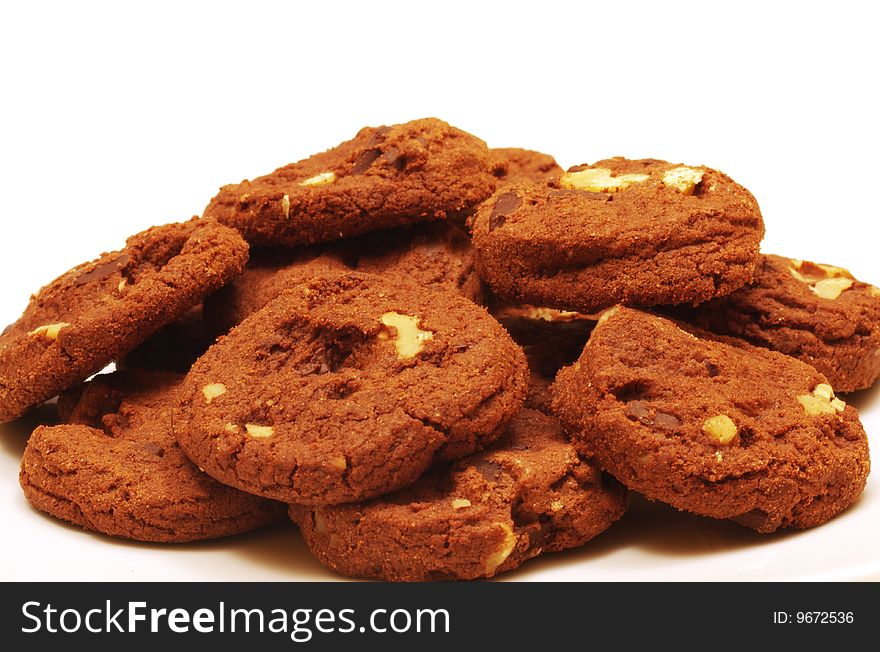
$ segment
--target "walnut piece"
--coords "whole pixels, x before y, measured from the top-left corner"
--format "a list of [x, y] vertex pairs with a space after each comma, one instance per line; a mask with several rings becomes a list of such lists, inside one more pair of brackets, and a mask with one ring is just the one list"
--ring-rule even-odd
[[605, 323], [606, 322], [619, 311], [619, 306], [615, 306], [609, 309], [608, 309], [601, 313], [598, 319], [596, 326], [597, 327]]
[[281, 203], [283, 214], [286, 220], [289, 218], [290, 206], [290, 202], [289, 195], [285, 194], [282, 198]]
[[500, 545], [486, 560], [485, 573], [490, 576], [509, 556], [515, 547], [517, 540], [512, 528], [507, 523], [497, 523], [496, 525], [504, 530], [504, 538]]
[[338, 456], [333, 458], [328, 461], [328, 465], [332, 468], [341, 471], [345, 471], [348, 465], [346, 458], [342, 456]]
[[608, 192], [612, 193], [626, 188], [636, 183], [642, 183], [650, 177], [646, 174], [626, 174], [614, 176], [610, 169], [601, 167], [597, 168], [588, 168], [563, 174], [560, 179], [561, 186], [568, 189], [583, 190], [590, 192]]
[[65, 322], [60, 322], [52, 324], [40, 326], [28, 333], [29, 336], [43, 336], [50, 340], [57, 340], [59, 332], [62, 329], [71, 325]]
[[723, 413], [709, 418], [705, 420], [702, 426], [703, 431], [711, 437], [721, 445], [727, 445], [733, 440], [737, 433], [737, 427], [731, 418]]
[[433, 339], [433, 332], [419, 329], [419, 318], [391, 311], [381, 315], [381, 323], [394, 330], [394, 344], [400, 359], [411, 359], [421, 352], [426, 342]]
[[791, 259], [791, 266], [789, 270], [793, 277], [799, 281], [808, 285], [811, 291], [821, 298], [829, 300], [837, 299], [842, 292], [852, 287], [854, 279], [848, 270], [838, 267], [799, 260]]
[[335, 173], [331, 171], [326, 171], [304, 180], [299, 183], [300, 186], [319, 186], [332, 184], [336, 181], [336, 177]]
[[225, 385], [221, 383], [213, 383], [206, 385], [202, 388], [202, 392], [206, 400], [206, 403], [209, 404], [216, 398], [226, 393], [227, 389]]
[[662, 181], [664, 185], [674, 188], [686, 195], [693, 195], [696, 187], [702, 180], [703, 175], [703, 171], [693, 168], [682, 166], [667, 170], [664, 174]]
[[451, 502], [453, 509], [462, 509], [471, 506], [471, 502], [467, 499], [463, 498], [454, 498]]
[[275, 433], [272, 427], [247, 423], [244, 428], [249, 436], [257, 438], [266, 438], [271, 436]]
[[810, 288], [816, 295], [824, 299], [833, 300], [838, 298], [842, 292], [850, 288], [853, 284], [853, 280], [845, 278], [829, 278], [817, 282]]
[[822, 383], [817, 385], [811, 394], [798, 395], [797, 399], [803, 407], [806, 414], [812, 416], [823, 414], [834, 414], [845, 411], [846, 406], [845, 402], [840, 399], [835, 397], [832, 387], [826, 383]]

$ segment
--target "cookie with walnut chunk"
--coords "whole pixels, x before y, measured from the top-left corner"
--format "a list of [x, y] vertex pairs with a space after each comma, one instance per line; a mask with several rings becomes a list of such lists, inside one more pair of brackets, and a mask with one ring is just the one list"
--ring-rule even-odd
[[58, 278], [35, 294], [21, 317], [0, 335], [0, 422], [15, 419], [39, 404], [98, 372], [109, 363], [123, 356], [165, 325], [176, 320], [243, 269], [248, 257], [248, 246], [238, 233], [213, 221], [196, 218], [188, 222], [151, 228], [128, 239], [125, 248], [74, 268]]
[[868, 387], [880, 376], [880, 288], [856, 280], [846, 269], [773, 255], [763, 255], [754, 279], [750, 284], [728, 295], [694, 307], [681, 307], [673, 315], [713, 332], [738, 337], [751, 343], [799, 358], [825, 375], [836, 391], [849, 392]]
[[152, 542], [186, 542], [238, 534], [280, 519], [284, 514], [284, 505], [233, 489], [216, 482], [191, 463], [177, 444], [171, 432], [171, 411], [174, 393], [183, 376], [167, 373], [126, 371], [98, 377], [59, 398], [59, 414], [67, 424], [35, 429], [28, 442], [21, 466], [20, 483], [31, 505], [53, 516], [107, 535]]
[[558, 178], [537, 184], [521, 183], [504, 187], [479, 207], [473, 220], [472, 234], [477, 253], [477, 271], [499, 297], [510, 301], [589, 313], [620, 303], [637, 306], [702, 302], [729, 293], [751, 280], [765, 227], [755, 197], [724, 174], [705, 167], [688, 167], [659, 161], [615, 158], [573, 168]]
[[488, 149], [483, 141], [436, 118], [426, 118], [388, 127], [365, 127], [352, 139], [334, 148], [252, 180], [222, 187], [205, 210], [205, 214], [239, 230], [250, 243], [262, 245], [289, 245], [317, 243], [414, 222], [452, 217], [471, 208], [489, 196], [495, 188]]
[[798, 360], [730, 338], [703, 339], [670, 320], [620, 306], [604, 313], [577, 363], [560, 371], [552, 388], [553, 408], [582, 452], [591, 455], [606, 470], [631, 489], [683, 510], [719, 519], [731, 519], [765, 534], [782, 527], [806, 528], [824, 523], [854, 503], [864, 488], [869, 468], [868, 443], [856, 410], [837, 398], [823, 375]]
[[534, 410], [524, 409], [512, 420], [504, 435], [487, 450], [464, 458], [449, 466], [433, 469], [412, 486], [397, 493], [366, 502], [318, 508], [291, 505], [290, 513], [315, 556], [326, 566], [345, 575], [393, 581], [463, 580], [492, 576], [517, 567], [536, 555], [583, 545], [621, 517], [627, 506], [625, 489], [576, 452], [566, 438], [557, 419]]
[[193, 460], [218, 480], [249, 492], [294, 503], [321, 505], [362, 500], [398, 489], [414, 481], [435, 461], [460, 457], [491, 443], [521, 406], [526, 394], [527, 371], [524, 353], [486, 311], [455, 292], [425, 288], [398, 279], [351, 272], [314, 278], [285, 292], [239, 324], [195, 363], [184, 384], [173, 424], [178, 441]]

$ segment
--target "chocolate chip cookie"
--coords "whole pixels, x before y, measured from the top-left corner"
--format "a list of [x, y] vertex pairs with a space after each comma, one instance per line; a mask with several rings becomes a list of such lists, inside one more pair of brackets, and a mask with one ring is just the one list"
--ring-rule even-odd
[[869, 468], [868, 443], [856, 410], [836, 397], [822, 374], [798, 360], [730, 338], [719, 341], [700, 338], [670, 320], [620, 306], [603, 314], [577, 363], [560, 371], [552, 388], [553, 407], [582, 452], [592, 456], [606, 470], [631, 489], [683, 510], [719, 519], [731, 519], [765, 534], [782, 527], [805, 528], [822, 524], [854, 503], [864, 488]]
[[409, 485], [435, 461], [464, 456], [496, 439], [507, 421], [519, 410], [526, 392], [527, 372], [524, 355], [499, 324], [481, 308], [458, 294], [358, 272], [315, 278], [285, 292], [241, 323], [196, 362], [185, 381], [174, 423], [177, 439], [194, 462], [220, 481], [256, 494], [296, 503], [320, 505], [363, 500]]
[[729, 295], [692, 307], [681, 307], [672, 314], [713, 332], [742, 338], [753, 344], [775, 350], [800, 359], [824, 374], [836, 391], [848, 392], [868, 387], [880, 376], [880, 289], [854, 279], [847, 270], [833, 266], [763, 254], [753, 282]]
[[248, 246], [236, 232], [211, 220], [194, 219], [188, 222], [155, 227], [129, 238], [125, 248], [70, 270], [35, 294], [20, 319], [0, 334], [0, 422], [10, 421], [62, 391], [82, 381], [125, 354], [165, 325], [181, 317], [185, 312], [242, 270], [247, 260]]
[[558, 419], [525, 408], [513, 419], [503, 437], [489, 449], [430, 472], [409, 488], [368, 502], [316, 508], [292, 505], [290, 511], [312, 552], [326, 566], [345, 575], [395, 581], [461, 580], [492, 576], [514, 568], [540, 554], [583, 545], [621, 517], [626, 508], [626, 491], [589, 461], [578, 455], [563, 433]]
[[247, 531], [284, 517], [284, 505], [221, 485], [194, 466], [178, 446], [171, 432], [171, 405], [180, 376], [153, 372], [119, 372], [101, 376], [59, 399], [59, 413], [68, 424], [37, 428], [30, 438], [21, 464], [20, 482], [26, 496], [34, 507], [58, 518], [109, 535], [150, 542], [183, 542], [219, 537]]
[[552, 156], [536, 151], [518, 148], [491, 148], [490, 155], [493, 163], [492, 171], [497, 180], [497, 187], [500, 188], [514, 183], [529, 182], [534, 183], [557, 178], [563, 174], [564, 170], [560, 167]]
[[765, 226], [753, 195], [722, 173], [705, 167], [688, 167], [655, 160], [629, 160], [617, 158], [571, 169], [557, 179], [538, 184], [514, 184], [504, 188], [479, 207], [473, 221], [472, 237], [477, 251], [477, 270], [495, 293], [507, 300], [589, 313], [619, 303], [641, 306], [700, 302], [729, 293], [751, 280]]
[[205, 210], [205, 214], [240, 230], [249, 242], [261, 245], [291, 245], [316, 243], [424, 220], [452, 217], [486, 199], [495, 187], [488, 150], [484, 142], [435, 118], [427, 118], [389, 127], [365, 127], [354, 138], [334, 148], [250, 181], [224, 186]]

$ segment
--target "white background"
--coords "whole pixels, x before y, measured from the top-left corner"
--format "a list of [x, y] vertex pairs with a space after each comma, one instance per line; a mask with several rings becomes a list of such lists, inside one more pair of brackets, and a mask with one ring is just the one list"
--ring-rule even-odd
[[[434, 114], [483, 138], [492, 146], [521, 146], [553, 153], [564, 167], [617, 154], [718, 167], [755, 192], [768, 224], [764, 250], [849, 267], [857, 277], [880, 285], [878, 226], [878, 12], [874, 3], [576, 2], [447, 2], [184, 3], [179, 2], [123, 3], [2, 2], [0, 17], [0, 324], [14, 321], [36, 289], [79, 262], [121, 246], [125, 237], [148, 226], [198, 215], [220, 185], [257, 175], [349, 139], [363, 125], [389, 124]], [[762, 539], [729, 524], [708, 522], [639, 503], [625, 522], [585, 549], [531, 564], [511, 577], [561, 579], [844, 577], [880, 577], [880, 489], [873, 482], [859, 506], [823, 529]], [[114, 542], [61, 525], [30, 510], [17, 487], [17, 465], [29, 424], [18, 424], [0, 433], [1, 579], [50, 578], [115, 579], [284, 579], [333, 577], [311, 560], [293, 529], [282, 527], [222, 542], [171, 548]], [[853, 398], [880, 451], [880, 399], [876, 388]]]

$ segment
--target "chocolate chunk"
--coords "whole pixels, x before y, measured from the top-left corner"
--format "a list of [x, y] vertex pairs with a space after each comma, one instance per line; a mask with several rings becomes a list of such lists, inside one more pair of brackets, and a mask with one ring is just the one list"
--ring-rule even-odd
[[356, 159], [350, 174], [357, 175], [364, 173], [382, 154], [381, 150], [377, 149], [368, 149], [360, 153]]
[[634, 400], [627, 402], [625, 412], [627, 417], [636, 419], [644, 423], [648, 423], [650, 420], [650, 410], [646, 401], [638, 400]]
[[471, 465], [481, 476], [488, 481], [496, 481], [503, 470], [503, 467], [497, 462], [487, 459], [479, 459]]
[[641, 400], [631, 400], [626, 403], [625, 416], [635, 419], [648, 426], [657, 426], [664, 429], [673, 430], [681, 426], [680, 420], [674, 415], [658, 411], [651, 407], [647, 401]]
[[514, 192], [507, 192], [500, 195], [495, 202], [494, 206], [489, 219], [489, 229], [490, 231], [501, 226], [505, 223], [506, 216], [516, 211], [522, 204], [522, 199]]
[[368, 147], [373, 147], [380, 144], [385, 141], [386, 136], [390, 131], [392, 127], [386, 126], [381, 126], [376, 128], [373, 134], [368, 142]]
[[308, 361], [295, 367], [298, 374], [302, 376], [324, 374], [334, 370], [334, 366], [329, 357], [329, 353], [326, 348], [315, 351]]
[[156, 443], [152, 441], [147, 441], [142, 444], [142, 448], [148, 453], [162, 457], [164, 453], [163, 447]]
[[768, 514], [762, 510], [758, 509], [754, 509], [750, 511], [739, 515], [732, 518], [732, 520], [746, 527], [756, 530], [761, 531], [761, 529], [768, 519]]
[[91, 270], [79, 275], [74, 282], [77, 287], [86, 283], [100, 280], [110, 276], [127, 265], [130, 259], [129, 253], [124, 253], [115, 259], [97, 266]]
[[[384, 158], [389, 164], [393, 164], [398, 159], [399, 155], [399, 148], [392, 146], [387, 149], [384, 153]], [[400, 165], [400, 162], [397, 163]]]
[[658, 411], [657, 411], [654, 417], [654, 424], [664, 429], [671, 430], [675, 430], [681, 426], [681, 421], [674, 415]]

